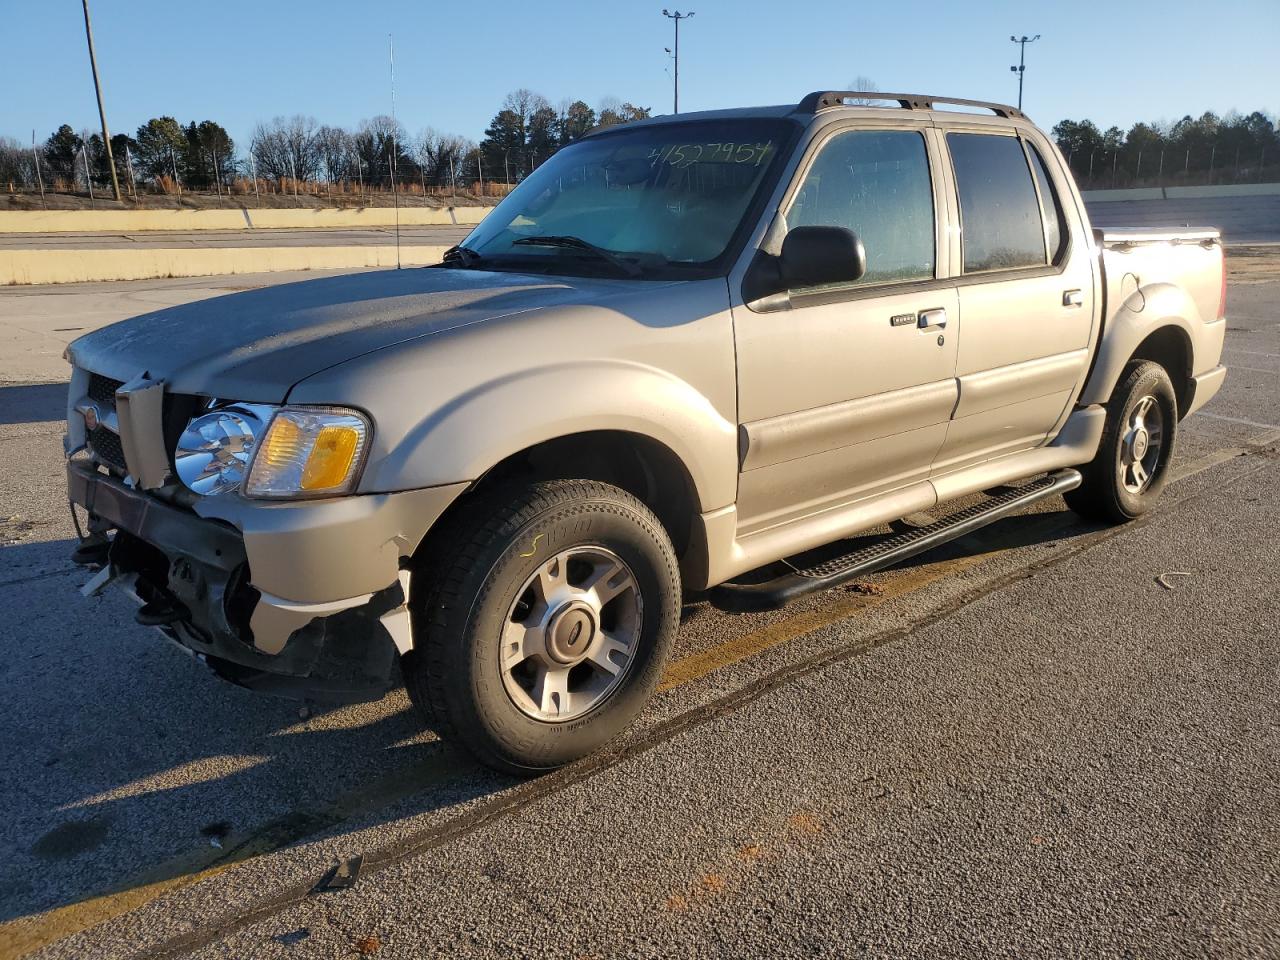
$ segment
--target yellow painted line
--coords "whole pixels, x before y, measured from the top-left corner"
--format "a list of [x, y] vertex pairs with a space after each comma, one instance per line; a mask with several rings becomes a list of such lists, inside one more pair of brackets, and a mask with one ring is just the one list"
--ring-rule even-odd
[[[138, 908], [167, 893], [215, 876], [257, 853], [246, 849], [244, 853], [213, 866], [200, 869], [190, 867], [190, 857], [179, 858], [162, 865], [131, 881], [120, 890], [38, 914], [20, 918], [0, 925], [0, 960], [14, 960], [56, 941], [78, 933]], [[146, 877], [167, 874], [161, 878], [148, 881]]]
[[[0, 924], [0, 960], [14, 960], [30, 952], [145, 906], [156, 898], [213, 877], [239, 863], [282, 847], [280, 834], [269, 825], [236, 846], [234, 838], [227, 839], [228, 852], [205, 850], [174, 858], [105, 893], [49, 911]], [[664, 693], [812, 632], [911, 593], [982, 562], [1013, 547], [988, 548], [983, 552], [908, 568], [880, 585], [881, 594], [846, 594], [818, 609], [806, 611], [691, 655], [669, 665], [657, 690]], [[336, 800], [324, 813], [336, 823], [357, 813], [413, 795], [458, 772], [458, 756], [447, 753], [392, 773]], [[1045, 517], [1053, 525], [1061, 524], [1061, 517]]]
[[301, 836], [292, 836], [288, 818], [261, 828], [241, 840], [233, 836], [224, 840], [224, 851], [210, 847], [172, 858], [101, 894], [74, 903], [0, 924], [0, 960], [13, 960], [62, 939], [84, 931], [142, 907], [157, 898], [221, 874], [237, 864], [274, 851], [302, 839], [329, 824], [336, 824], [365, 810], [387, 805], [414, 795], [465, 768], [468, 762], [452, 752], [439, 753], [372, 781], [343, 795], [315, 816]]
[[[218, 875], [238, 863], [281, 848], [280, 836], [267, 827], [225, 854], [203, 851], [168, 861], [106, 893], [59, 908], [0, 924], [0, 960], [11, 960], [139, 908], [158, 897]], [[668, 666], [656, 691], [670, 691], [806, 635], [915, 592], [1021, 546], [1020, 537], [1004, 542], [985, 542], [979, 552], [907, 568], [877, 586], [882, 590], [877, 594], [832, 593], [832, 601], [690, 655]], [[441, 754], [379, 779], [336, 800], [325, 812], [336, 823], [349, 816], [413, 795], [458, 772], [457, 755]], [[1245, 448], [1227, 448], [1188, 464], [1173, 475], [1171, 483], [1201, 472], [1242, 453]], [[1037, 523], [1048, 533], [1069, 524], [1059, 513], [1026, 516], [1022, 529]], [[1280, 431], [1255, 437], [1250, 442], [1262, 445], [1280, 437]]]
[[924, 588], [948, 576], [980, 563], [1003, 549], [909, 568], [893, 579], [878, 585], [883, 591], [878, 594], [846, 594], [832, 602], [719, 644], [684, 658], [668, 666], [657, 688], [659, 694], [703, 678], [720, 669], [737, 663], [815, 631]]

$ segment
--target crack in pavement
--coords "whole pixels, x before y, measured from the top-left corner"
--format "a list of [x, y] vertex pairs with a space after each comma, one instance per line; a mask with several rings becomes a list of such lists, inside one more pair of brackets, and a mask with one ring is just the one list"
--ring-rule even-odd
[[[1142, 529], [1182, 505], [1220, 494], [1224, 486], [1237, 484], [1270, 464], [1260, 463], [1216, 488], [1179, 499], [1156, 513], [1149, 513], [1128, 524], [1092, 533], [1048, 557], [1006, 573], [985, 584], [960, 594], [919, 620], [825, 650], [762, 676], [733, 692], [689, 710], [642, 734], [533, 781], [528, 781], [477, 809], [364, 853], [362, 874], [372, 875], [406, 859], [475, 832], [508, 815], [583, 782], [651, 750], [694, 728], [741, 709], [775, 690], [838, 663], [845, 662], [941, 622], [973, 602], [1064, 563], [1116, 537]], [[145, 955], [161, 960], [167, 960], [203, 947], [306, 900], [314, 887], [314, 879], [280, 889], [259, 901], [257, 905], [161, 943]]]

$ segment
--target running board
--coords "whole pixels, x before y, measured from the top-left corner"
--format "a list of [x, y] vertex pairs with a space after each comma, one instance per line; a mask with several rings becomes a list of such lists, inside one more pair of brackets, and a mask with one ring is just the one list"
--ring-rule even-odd
[[1082, 482], [1082, 475], [1074, 469], [1064, 469], [1022, 485], [949, 515], [931, 524], [907, 532], [891, 535], [863, 549], [802, 569], [797, 568], [771, 580], [759, 583], [737, 583], [730, 581], [713, 588], [709, 593], [710, 603], [721, 609], [739, 612], [775, 609], [798, 597], [842, 584], [863, 575], [884, 569], [963, 536], [1010, 515], [1035, 502], [1077, 488]]

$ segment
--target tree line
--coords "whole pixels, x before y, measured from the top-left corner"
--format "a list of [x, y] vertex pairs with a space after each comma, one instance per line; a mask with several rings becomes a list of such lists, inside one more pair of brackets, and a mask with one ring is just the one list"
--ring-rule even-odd
[[1197, 118], [1188, 115], [1173, 123], [1137, 122], [1126, 132], [1115, 126], [1103, 130], [1091, 121], [1062, 120], [1051, 131], [1078, 181], [1085, 187], [1129, 186], [1135, 184], [1167, 184], [1181, 181], [1210, 182], [1248, 182], [1263, 179], [1265, 168], [1280, 165], [1280, 137], [1275, 120], [1259, 110], [1245, 115], [1233, 111], [1221, 117], [1210, 111]]
[[[255, 125], [243, 154], [224, 127], [212, 119], [184, 124], [169, 116], [151, 118], [133, 133], [111, 136], [111, 151], [122, 190], [222, 190], [245, 178], [274, 184], [328, 182], [387, 188], [392, 184], [466, 187], [479, 181], [516, 183], [565, 145], [594, 129], [649, 117], [651, 110], [609, 97], [592, 107], [586, 101], [566, 99], [556, 106], [536, 92], [521, 88], [507, 95], [479, 143], [428, 127], [412, 137], [400, 122], [382, 114], [360, 122], [354, 130], [321, 124], [309, 116], [278, 117]], [[33, 188], [41, 184], [50, 189], [107, 189], [112, 177], [101, 134], [63, 124], [38, 146], [26, 147], [12, 137], [0, 137], [0, 184]]]
[[[134, 184], [159, 184], [166, 178], [194, 189], [210, 189], [218, 179], [225, 184], [236, 175], [235, 145], [225, 128], [213, 121], [191, 122], [185, 126], [168, 116], [152, 119], [138, 128], [136, 135], [118, 134], [111, 136], [111, 148], [122, 189], [127, 190]], [[0, 138], [0, 181], [33, 187], [41, 183], [48, 188], [74, 189], [89, 182], [104, 189], [111, 181], [107, 152], [99, 132], [79, 131], [64, 123], [37, 148], [25, 148], [13, 138]]]
[[[651, 110], [609, 97], [592, 106], [582, 99], [566, 99], [553, 106], [544, 96], [522, 87], [506, 96], [479, 143], [428, 127], [411, 137], [402, 124], [383, 114], [363, 121], [352, 130], [320, 123], [308, 116], [279, 117], [256, 125], [243, 152], [222, 125], [212, 120], [180, 122], [169, 115], [150, 119], [131, 134], [115, 134], [110, 143], [122, 189], [220, 190], [251, 177], [254, 184], [345, 183], [387, 189], [394, 178], [401, 186], [468, 187], [478, 182], [515, 184], [560, 149], [595, 128], [647, 118]], [[1126, 132], [1115, 126], [1103, 130], [1090, 120], [1063, 120], [1052, 128], [1053, 135], [1079, 182], [1086, 188], [1184, 182], [1244, 182], [1275, 178], [1280, 166], [1280, 132], [1273, 117], [1258, 112], [1186, 116], [1174, 123], [1138, 122]], [[39, 182], [51, 189], [104, 189], [110, 184], [110, 170], [100, 134], [63, 124], [34, 149], [10, 137], [0, 137], [0, 187], [35, 189]]]

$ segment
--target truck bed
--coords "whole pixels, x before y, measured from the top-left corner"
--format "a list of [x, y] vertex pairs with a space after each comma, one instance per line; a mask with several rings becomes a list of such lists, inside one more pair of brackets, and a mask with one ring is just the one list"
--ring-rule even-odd
[[1209, 322], [1216, 319], [1223, 290], [1223, 250], [1220, 231], [1212, 227], [1155, 228], [1146, 227], [1116, 227], [1094, 231], [1100, 235], [1109, 319], [1133, 294], [1160, 284], [1174, 284], [1188, 293], [1199, 312], [1199, 320]]

